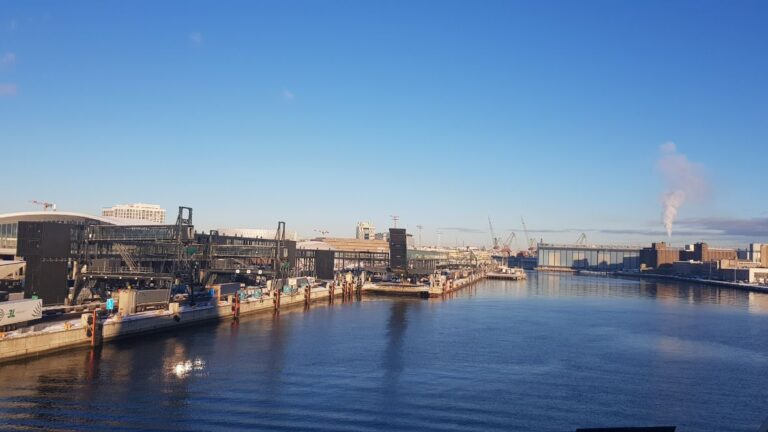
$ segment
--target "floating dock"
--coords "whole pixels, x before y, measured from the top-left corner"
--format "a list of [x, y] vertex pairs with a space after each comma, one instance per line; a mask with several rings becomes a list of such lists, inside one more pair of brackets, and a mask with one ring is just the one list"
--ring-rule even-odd
[[485, 276], [489, 279], [518, 281], [527, 279], [527, 275], [522, 268], [510, 268], [504, 267], [498, 271], [488, 272]]
[[362, 292], [366, 294], [396, 296], [404, 296], [424, 298], [430, 298], [430, 287], [426, 285], [400, 284], [394, 283], [365, 283], [362, 288]]
[[470, 286], [486, 278], [488, 276], [484, 271], [479, 273], [473, 273], [465, 277], [446, 281], [440, 286], [436, 286], [430, 287], [430, 297], [441, 297]]

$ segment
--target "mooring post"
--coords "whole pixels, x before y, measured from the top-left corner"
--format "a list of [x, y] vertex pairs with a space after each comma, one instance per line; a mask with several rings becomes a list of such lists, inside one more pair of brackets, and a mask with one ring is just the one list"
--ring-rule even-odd
[[91, 345], [92, 347], [96, 346], [96, 334], [98, 330], [98, 317], [97, 310], [93, 310], [93, 328], [91, 336]]
[[240, 307], [240, 298], [238, 293], [237, 293], [233, 296], [232, 301], [232, 305], [231, 307], [233, 315], [233, 321], [238, 321], [239, 319]]
[[279, 312], [280, 306], [280, 290], [277, 290], [274, 292], [275, 296], [273, 299], [274, 303], [274, 310], [275, 312]]

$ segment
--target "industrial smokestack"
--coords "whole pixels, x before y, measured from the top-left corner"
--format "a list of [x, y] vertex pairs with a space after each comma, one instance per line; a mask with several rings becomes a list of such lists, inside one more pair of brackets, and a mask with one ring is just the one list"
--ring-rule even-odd
[[662, 175], [665, 187], [665, 191], [662, 196], [662, 220], [669, 238], [672, 234], [673, 224], [677, 217], [679, 209], [686, 201], [701, 199], [707, 190], [707, 186], [701, 165], [689, 161], [685, 155], [677, 152], [676, 145], [672, 142], [667, 142], [660, 147], [661, 157], [658, 163], [658, 168]]

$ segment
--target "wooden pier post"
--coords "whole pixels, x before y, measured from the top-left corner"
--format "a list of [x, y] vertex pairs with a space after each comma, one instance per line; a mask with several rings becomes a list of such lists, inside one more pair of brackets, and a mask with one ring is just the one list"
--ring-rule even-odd
[[280, 291], [279, 289], [274, 292], [275, 296], [273, 299], [274, 303], [274, 310], [275, 312], [279, 312], [280, 307], [281, 289]]
[[240, 297], [238, 293], [234, 293], [236, 294], [232, 297], [232, 303], [231, 308], [233, 315], [233, 321], [237, 321], [239, 320], [240, 308]]

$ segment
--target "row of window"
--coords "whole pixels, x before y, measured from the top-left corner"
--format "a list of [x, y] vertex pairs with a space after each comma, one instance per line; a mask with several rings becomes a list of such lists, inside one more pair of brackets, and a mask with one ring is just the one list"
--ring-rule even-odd
[[546, 267], [556, 267], [592, 269], [608, 269], [615, 270], [622, 269], [626, 270], [635, 269], [639, 269], [640, 265], [639, 251], [609, 250], [591, 250], [559, 249], [555, 250], [542, 248], [538, 252], [538, 265]]
[[102, 211], [102, 216], [125, 218], [141, 219], [150, 220], [156, 222], [164, 223], [165, 219], [165, 211], [129, 209], [106, 209]]
[[6, 249], [15, 249], [17, 242], [17, 223], [11, 223], [9, 224], [0, 224], [0, 248]]

